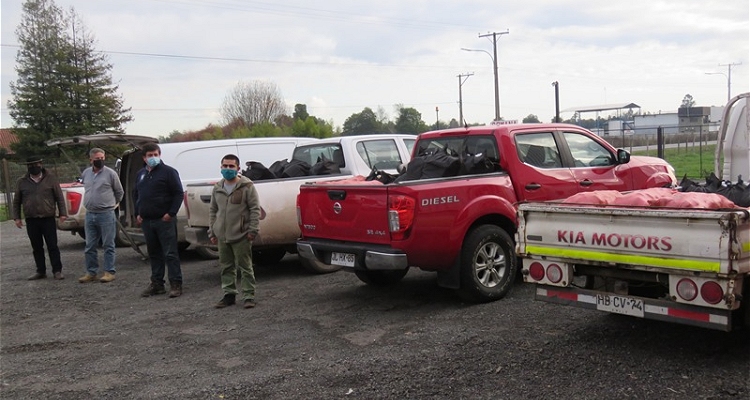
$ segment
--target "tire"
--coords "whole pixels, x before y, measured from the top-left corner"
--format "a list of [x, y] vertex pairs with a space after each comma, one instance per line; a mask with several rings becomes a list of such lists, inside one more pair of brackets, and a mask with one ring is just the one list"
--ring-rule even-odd
[[481, 225], [470, 232], [464, 241], [460, 261], [460, 278], [461, 283], [459, 293], [465, 300], [473, 302], [488, 302], [500, 299], [506, 295], [514, 282], [517, 271], [517, 258], [514, 251], [514, 244], [509, 234], [501, 228], [495, 225]]
[[178, 251], [183, 251], [187, 250], [190, 246], [190, 243], [188, 242], [178, 242]]
[[399, 282], [407, 273], [409, 269], [407, 268], [402, 270], [382, 271], [360, 270], [355, 270], [356, 276], [363, 282], [369, 285], [378, 286], [388, 286]]
[[218, 249], [216, 248], [206, 247], [200, 246], [195, 248], [196, 253], [202, 258], [207, 260], [214, 259], [218, 259], [219, 257]]
[[302, 266], [307, 270], [314, 273], [319, 274], [323, 274], [332, 273], [338, 271], [343, 267], [336, 265], [325, 264], [316, 260], [317, 261], [313, 261], [299, 256], [299, 261]]
[[274, 265], [280, 262], [286, 254], [286, 250], [283, 248], [269, 248], [271, 249], [255, 250], [252, 252], [252, 256], [253, 264], [260, 265]]

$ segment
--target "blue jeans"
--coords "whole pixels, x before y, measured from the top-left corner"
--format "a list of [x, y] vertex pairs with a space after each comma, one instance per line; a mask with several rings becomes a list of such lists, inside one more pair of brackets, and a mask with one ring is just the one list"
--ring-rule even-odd
[[160, 219], [143, 219], [141, 226], [144, 234], [151, 266], [151, 282], [155, 284], [163, 286], [165, 282], [164, 277], [166, 267], [170, 283], [182, 283], [182, 278], [177, 241], [177, 229], [176, 220], [174, 217], [171, 221], [167, 222]]
[[86, 238], [85, 257], [86, 270], [89, 275], [96, 275], [99, 269], [98, 254], [97, 246], [98, 247], [100, 240], [104, 251], [103, 266], [103, 270], [113, 274], [115, 273], [115, 237], [117, 229], [116, 218], [114, 210], [111, 211], [95, 212], [87, 211], [85, 218], [85, 234]]

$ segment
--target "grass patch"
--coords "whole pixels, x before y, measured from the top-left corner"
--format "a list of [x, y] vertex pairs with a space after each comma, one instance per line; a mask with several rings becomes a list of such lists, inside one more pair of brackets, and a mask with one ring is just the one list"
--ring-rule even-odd
[[11, 218], [9, 216], [10, 211], [8, 207], [5, 205], [0, 205], [0, 222], [3, 222]]
[[[671, 164], [675, 169], [675, 174], [678, 180], [682, 179], [685, 175], [694, 180], [703, 181], [705, 177], [714, 171], [715, 145], [692, 146], [677, 148], [671, 148], [665, 149], [665, 160]], [[645, 151], [634, 151], [633, 155], [643, 155], [656, 156], [656, 148]]]

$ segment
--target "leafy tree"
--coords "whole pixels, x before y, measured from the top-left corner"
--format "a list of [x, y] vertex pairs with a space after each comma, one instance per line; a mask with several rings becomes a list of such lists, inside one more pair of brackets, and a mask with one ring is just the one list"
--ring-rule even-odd
[[460, 126], [458, 121], [454, 118], [452, 118], [449, 123], [448, 126], [450, 128], [456, 128]]
[[294, 107], [294, 112], [292, 116], [294, 120], [302, 120], [302, 121], [306, 120], [309, 116], [306, 105], [304, 104], [296, 104]]
[[347, 118], [343, 125], [343, 130], [342, 135], [373, 134], [371, 133], [381, 132], [381, 125], [378, 121], [376, 116], [372, 109], [365, 107], [361, 113], [356, 113]]
[[44, 142], [52, 138], [96, 133], [102, 131], [123, 132], [122, 125], [132, 120], [131, 110], [122, 107], [123, 102], [110, 76], [111, 66], [104, 55], [95, 51], [93, 37], [85, 28], [72, 8], [68, 16], [51, 0], [27, 0], [23, 5], [23, 17], [16, 31], [20, 48], [16, 57], [16, 69], [18, 80], [10, 83], [12, 99], [8, 103], [10, 114], [14, 121], [14, 130], [20, 141], [12, 145], [18, 154], [50, 154], [55, 150], [45, 147]]
[[331, 137], [333, 134], [333, 129], [331, 125], [324, 121], [319, 120], [312, 116], [310, 116], [304, 120], [299, 119], [295, 120], [292, 129], [292, 135], [296, 137], [309, 137], [320, 138]]
[[285, 113], [285, 103], [280, 91], [274, 83], [263, 81], [254, 81], [249, 83], [243, 82], [239, 82], [235, 88], [226, 96], [221, 107], [221, 113], [225, 122], [229, 123], [233, 121], [240, 120], [247, 126], [252, 126], [261, 123], [265, 123], [272, 124], [277, 118]]
[[527, 117], [523, 118], [522, 123], [538, 123], [540, 122], [539, 117], [533, 114], [529, 114]]
[[680, 108], [689, 108], [694, 106], [695, 102], [691, 94], [686, 94], [683, 99]]
[[429, 130], [428, 126], [422, 119], [421, 113], [414, 108], [401, 106], [399, 109], [399, 115], [396, 121], [395, 126], [396, 132], [410, 134], [418, 134]]

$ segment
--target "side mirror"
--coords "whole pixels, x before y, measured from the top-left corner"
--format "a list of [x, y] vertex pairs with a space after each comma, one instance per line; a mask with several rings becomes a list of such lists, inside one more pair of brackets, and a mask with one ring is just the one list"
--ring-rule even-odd
[[618, 149], [617, 152], [617, 160], [619, 164], [624, 164], [629, 163], [630, 159], [630, 153], [627, 151], [623, 149]]
[[404, 164], [400, 164], [396, 169], [399, 174], [404, 174], [406, 171], [406, 165]]

